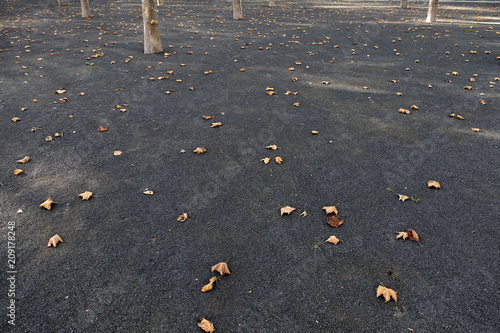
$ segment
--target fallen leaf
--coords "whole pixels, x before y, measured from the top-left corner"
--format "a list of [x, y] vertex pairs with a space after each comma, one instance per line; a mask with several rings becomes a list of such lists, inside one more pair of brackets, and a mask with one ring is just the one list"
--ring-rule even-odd
[[54, 137], [63, 137], [64, 134], [62, 133], [56, 133], [55, 132]]
[[55, 247], [58, 245], [56, 244], [60, 242], [62, 243], [63, 241], [57, 233], [56, 235], [55, 235], [49, 239], [48, 246], [48, 247], [52, 246]]
[[27, 156], [23, 157], [25, 158], [15, 161], [18, 163], [22, 163], [22, 164], [26, 163], [31, 159]]
[[66, 92], [67, 91], [63, 89], [59, 89], [58, 91], [57, 89], [55, 93], [58, 94], [62, 94]]
[[246, 70], [245, 68], [242, 68], [238, 71], [243, 72], [247, 71]]
[[297, 209], [289, 206], [286, 206], [281, 208], [281, 216], [283, 216], [285, 214], [289, 215], [292, 212], [296, 210]]
[[218, 122], [216, 123], [212, 123], [211, 128], [220, 127], [222, 126], [222, 122]]
[[399, 113], [408, 114], [412, 113], [408, 110], [403, 108], [400, 108], [399, 111]]
[[377, 289], [377, 297], [380, 297], [382, 294], [384, 297], [386, 302], [390, 301], [391, 297], [397, 302], [397, 292], [396, 292], [393, 290], [385, 287], [381, 285], [379, 285]]
[[207, 332], [211, 333], [215, 331], [214, 325], [209, 321], [203, 318], [202, 319], [200, 323], [198, 323], [198, 325], [199, 327], [206, 332]]
[[281, 164], [283, 161], [284, 160], [280, 157], [279, 156], [275, 157], [275, 160], [277, 164]]
[[472, 131], [474, 132], [478, 132], [481, 130], [478, 128], [472, 128]]
[[408, 239], [414, 241], [419, 242], [419, 237], [417, 233], [413, 230], [412, 229], [408, 229], [408, 231], [407, 229]]
[[186, 221], [188, 218], [188, 214], [186, 213], [182, 213], [184, 214], [179, 215], [177, 219], [177, 221], [182, 222]]
[[325, 210], [326, 214], [329, 214], [334, 213], [336, 216], [338, 213], [338, 211], [336, 207], [334, 206], [326, 206], [321, 209]]
[[17, 117], [16, 117], [12, 118], [13, 123], [14, 122], [17, 122], [21, 120], [21, 118]]
[[341, 220], [335, 215], [327, 219], [327, 222], [330, 226], [338, 228], [338, 227], [344, 223], [344, 220]]
[[412, 105], [410, 108], [413, 110], [419, 110], [419, 107], [415, 105]]
[[403, 238], [403, 240], [407, 238], [408, 238], [408, 233], [406, 232], [398, 232], [396, 238], [396, 239]]
[[93, 193], [89, 191], [85, 191], [85, 192], [79, 194], [78, 196], [83, 198], [81, 199], [83, 200], [89, 200], [93, 195]]
[[472, 90], [473, 89], [472, 86], [464, 86], [463, 89], [468, 90]]
[[301, 103], [297, 102], [293, 104], [293, 106], [298, 107], [301, 105], [299, 104]]
[[458, 119], [463, 120], [466, 119], [462, 116], [457, 114], [456, 117]]
[[266, 147], [268, 149], [277, 150], [279, 147], [276, 145], [270, 145]]
[[266, 93], [269, 95], [272, 95], [277, 94], [273, 91], [267, 91]]
[[19, 174], [23, 173], [23, 170], [21, 169], [17, 169], [12, 172], [16, 175], [20, 175]]
[[310, 132], [313, 133], [311, 134], [315, 135], [319, 134], [319, 131], [314, 130]]
[[269, 158], [264, 158], [260, 160], [262, 161], [266, 164], [268, 164], [269, 163], [271, 159]]
[[211, 271], [213, 272], [216, 271], [220, 273], [222, 275], [226, 274], [230, 275], [231, 274], [229, 270], [228, 266], [226, 262], [221, 262], [211, 267]]
[[213, 277], [209, 279], [209, 283], [203, 286], [201, 289], [202, 292], [206, 292], [212, 290], [215, 282], [217, 281], [217, 277]]
[[304, 211], [299, 215], [302, 217], [306, 217], [308, 215], [306, 211]]
[[46, 143], [47, 142], [53, 141], [53, 140], [52, 136], [47, 136], [45, 139]]
[[153, 195], [154, 193], [154, 192], [150, 190], [146, 190], [142, 193], [148, 195]]
[[399, 194], [398, 194], [400, 202], [401, 201], [405, 201], [409, 199], [409, 197], [405, 195]]
[[435, 181], [428, 181], [428, 187], [433, 187], [437, 189], [440, 189], [441, 187], [439, 182]]
[[334, 244], [337, 245], [340, 240], [335, 236], [331, 236], [324, 242], [329, 242]]
[[52, 200], [51, 196], [50, 195], [49, 198], [41, 204], [40, 203], [39, 207], [44, 208], [48, 210], [51, 210], [52, 206], [52, 204], [56, 203], [56, 202]]
[[203, 118], [206, 120], [212, 119], [212, 116], [208, 115], [204, 115]]
[[120, 156], [122, 153], [122, 151], [116, 150], [118, 151], [114, 151], [113, 155], [116, 156]]
[[104, 132], [108, 130], [108, 127], [99, 126], [98, 128], [98, 132]]
[[192, 151], [197, 154], [202, 154], [206, 152], [206, 149], [201, 147], [198, 147], [194, 150]]

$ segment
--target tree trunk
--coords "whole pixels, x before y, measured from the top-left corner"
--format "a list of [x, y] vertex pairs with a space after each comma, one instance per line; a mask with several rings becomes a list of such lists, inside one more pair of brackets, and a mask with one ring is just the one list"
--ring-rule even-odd
[[426, 22], [429, 23], [435, 23], [437, 19], [437, 12], [438, 4], [438, 0], [430, 0], [429, 5], [428, 14]]
[[155, 0], [142, 0], [143, 21], [144, 31], [144, 53], [149, 54], [161, 52], [163, 51], [160, 37], [158, 17], [157, 11], [156, 4]]
[[233, 19], [235, 20], [239, 20], [243, 19], [243, 15], [242, 11], [241, 0], [232, 0], [233, 8]]
[[63, 6], [63, 0], [58, 0], [58, 4], [59, 6]]
[[275, 0], [269, 0], [268, 5], [270, 7], [274, 7], [275, 5]]
[[401, 8], [406, 9], [408, 8], [407, 1], [409, 0], [401, 0]]
[[81, 6], [82, 18], [86, 18], [91, 16], [91, 13], [89, 5], [88, 0], [81, 0]]

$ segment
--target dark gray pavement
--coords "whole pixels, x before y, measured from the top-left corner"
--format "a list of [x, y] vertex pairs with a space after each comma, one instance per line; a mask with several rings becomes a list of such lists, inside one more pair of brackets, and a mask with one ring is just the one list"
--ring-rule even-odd
[[[385, 3], [286, 1], [271, 9], [262, 1], [243, 2], [245, 21], [233, 21], [228, 1], [168, 1], [159, 11], [164, 54], [142, 55], [142, 19], [137, 1], [91, 1], [93, 20], [80, 19], [78, 0], [58, 9], [56, 1], [8, 1], [0, 9], [0, 211], [2, 250], [1, 332], [202, 332], [196, 325], [203, 317], [214, 323], [217, 332], [496, 332], [500, 330], [499, 310], [500, 78], [500, 5], [450, 2], [440, 8], [437, 25], [425, 24], [425, 3], [411, 3], [407, 11]], [[8, 221], [15, 222], [15, 298], [8, 296]], [[213, 275], [209, 267], [226, 260], [233, 274], [220, 279], [213, 291], [202, 293], [200, 289]], [[322, 206], [337, 205], [344, 224], [337, 229], [328, 226]], [[385, 302], [374, 293], [380, 283], [398, 292], [398, 302]], [[395, 240], [396, 231], [417, 230], [422, 245], [408, 240]], [[15, 326], [9, 325], [6, 308], [12, 298], [16, 305]], [[57, 233], [65, 241], [56, 248], [47, 248], [48, 239]], [[49, 212], [37, 206], [50, 196], [58, 203]], [[280, 217], [280, 205], [298, 208], [291, 215]], [[285, 162], [264, 164], [261, 158], [281, 156]], [[343, 240], [337, 246], [323, 242], [332, 234]], [[440, 181], [442, 188], [436, 191], [427, 187], [428, 180]], [[397, 192], [421, 200], [398, 202]], [[86, 190], [95, 194], [88, 202], [77, 196]], [[207, 148], [205, 155], [191, 153], [197, 146]], [[178, 214], [189, 213], [187, 222], [177, 222]], [[419, 106], [407, 116], [397, 110]], [[31, 159], [24, 166], [15, 162], [26, 155]], [[211, 122], [223, 122], [221, 128], [210, 128]], [[273, 143], [280, 147], [276, 152], [265, 148]], [[464, 116], [464, 120], [448, 117], [452, 113]], [[25, 171], [16, 177], [12, 171], [19, 168]], [[274, 87], [275, 95], [265, 93]], [[142, 194], [148, 188], [154, 195]]]

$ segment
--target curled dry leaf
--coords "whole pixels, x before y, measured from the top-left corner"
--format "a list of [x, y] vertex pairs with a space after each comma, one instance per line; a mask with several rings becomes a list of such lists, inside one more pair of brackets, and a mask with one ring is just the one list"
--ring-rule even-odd
[[439, 182], [435, 181], [428, 181], [428, 187], [432, 188], [433, 187], [437, 189], [440, 189], [441, 187]]
[[281, 208], [281, 216], [283, 216], [285, 214], [289, 215], [289, 214], [295, 210], [297, 209], [289, 206], [286, 206]]
[[212, 123], [211, 128], [220, 127], [222, 126], [222, 122], [218, 122], [216, 123]]
[[326, 214], [329, 214], [334, 213], [336, 216], [338, 213], [338, 211], [336, 207], [334, 206], [326, 206], [321, 209], [325, 210]]
[[179, 215], [177, 219], [177, 221], [182, 222], [186, 221], [188, 218], [188, 214], [186, 213], [182, 213], [184, 214]]
[[212, 290], [215, 282], [217, 281], [217, 277], [213, 277], [209, 279], [209, 283], [203, 286], [201, 289], [202, 292], [206, 292]]
[[108, 127], [99, 126], [98, 128], [98, 132], [104, 132], [108, 130]]
[[407, 229], [408, 239], [414, 241], [419, 242], [419, 237], [417, 233], [413, 230], [412, 229], [408, 229], [408, 231]]
[[472, 90], [473, 89], [472, 86], [464, 86], [463, 89], [468, 90]]
[[154, 192], [150, 190], [146, 190], [142, 193], [148, 195], [153, 195], [154, 193]]
[[84, 192], [79, 194], [78, 196], [82, 198], [82, 200], [88, 200], [93, 196], [93, 192], [87, 191]]
[[25, 158], [16, 161], [17, 163], [21, 163], [22, 164], [27, 163], [30, 159], [30, 157], [28, 156], [23, 157]]
[[416, 105], [412, 105], [411, 108], [413, 110], [419, 110], [419, 107]]
[[324, 242], [329, 242], [334, 244], [337, 245], [340, 240], [335, 236], [331, 236]]
[[269, 163], [271, 159], [269, 158], [264, 158], [260, 160], [262, 161], [266, 164], [268, 164]]
[[341, 220], [335, 215], [327, 219], [327, 222], [330, 226], [338, 228], [338, 227], [344, 223], [344, 220]]
[[20, 175], [19, 174], [23, 173], [23, 170], [21, 169], [17, 169], [12, 172], [16, 175]]
[[66, 92], [66, 90], [64, 89], [59, 89], [58, 91], [57, 89], [55, 93], [58, 94], [62, 94]]
[[122, 151], [116, 150], [118, 151], [114, 151], [113, 155], [116, 156], [120, 156], [122, 153]]
[[409, 199], [409, 197], [405, 195], [399, 194], [398, 193], [399, 199], [399, 201], [405, 201]]
[[308, 215], [306, 211], [304, 211], [299, 215], [302, 217], [306, 217]]
[[276, 94], [275, 91], [270, 90], [270, 91], [265, 92], [269, 95], [275, 95]]
[[269, 145], [265, 147], [268, 149], [277, 150], [279, 147], [276, 145]]
[[393, 290], [385, 287], [381, 285], [379, 285], [376, 292], [377, 293], [377, 297], [384, 296], [386, 302], [390, 301], [391, 297], [397, 302], [397, 292], [396, 292]]
[[204, 115], [203, 118], [206, 120], [212, 119], [212, 116], [208, 115]]
[[52, 136], [47, 136], [45, 139], [46, 143], [47, 142], [53, 141], [53, 140]]
[[213, 272], [216, 271], [220, 273], [222, 275], [226, 274], [230, 275], [231, 274], [227, 264], [227, 262], [221, 262], [211, 267], [211, 271]]
[[206, 149], [201, 147], [198, 147], [194, 150], [192, 151], [197, 154], [202, 154], [206, 152]]
[[199, 327], [206, 332], [207, 332], [211, 333], [215, 331], [214, 325], [209, 321], [204, 318], [203, 317], [200, 323], [198, 323], [198, 325]]
[[279, 156], [275, 157], [275, 160], [277, 164], [281, 164], [283, 161], [284, 160], [280, 157]]
[[40, 203], [39, 207], [44, 208], [48, 210], [51, 210], [52, 206], [52, 204], [56, 203], [56, 202], [52, 200], [51, 196], [50, 195], [49, 198], [41, 204]]
[[21, 118], [17, 117], [16, 117], [12, 118], [13, 123], [14, 122], [17, 122], [21, 120]]
[[412, 113], [410, 111], [406, 109], [400, 108], [399, 111], [399, 113], [408, 114]]
[[396, 239], [403, 238], [403, 240], [407, 238], [408, 238], [408, 233], [406, 232], [397, 232], [397, 234]]
[[57, 233], [56, 235], [55, 235], [49, 239], [48, 246], [49, 247], [51, 246], [56, 247], [58, 242], [63, 242], [63, 241]]
[[310, 132], [314, 135], [315, 135], [319, 134], [319, 131], [315, 130], [314, 130]]
[[478, 128], [472, 128], [472, 131], [475, 132], [480, 132], [480, 129]]

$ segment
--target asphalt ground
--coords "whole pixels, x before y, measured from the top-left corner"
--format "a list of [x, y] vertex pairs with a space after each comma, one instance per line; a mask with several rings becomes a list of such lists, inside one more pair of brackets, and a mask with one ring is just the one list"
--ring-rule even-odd
[[[91, 1], [92, 19], [79, 18], [79, 1], [72, 1], [59, 8], [56, 1], [5, 0], [0, 9], [0, 183], [2, 258], [1, 332], [201, 332], [197, 325], [203, 317], [212, 322], [217, 332], [499, 332], [499, 270], [500, 92], [500, 5], [472, 3], [441, 4], [437, 25], [425, 24], [426, 3], [411, 3], [407, 11], [386, 3], [286, 1], [271, 9], [262, 1], [243, 2], [245, 20], [233, 22], [228, 1], [167, 1], [159, 12], [164, 53], [143, 55], [140, 4], [129, 1]], [[232, 275], [220, 277], [213, 291], [199, 291], [213, 275], [211, 266], [226, 260]], [[335, 204], [344, 223], [338, 228], [329, 227], [323, 207]], [[397, 291], [398, 301], [386, 302], [375, 294], [380, 284]], [[409, 227], [418, 233], [421, 243], [394, 238]], [[46, 246], [49, 239], [57, 233], [64, 240], [55, 248]], [[8, 323], [9, 305], [15, 300], [15, 326]], [[39, 207], [50, 195], [56, 203], [50, 211]], [[296, 207], [290, 215], [280, 217], [280, 206]], [[86, 190], [94, 193], [88, 202], [77, 196]], [[324, 242], [333, 234], [342, 241], [336, 245]], [[428, 188], [430, 180], [439, 181], [441, 189]], [[208, 150], [200, 155], [191, 152], [199, 146]], [[31, 158], [25, 165], [15, 162], [27, 155]], [[188, 213], [189, 220], [177, 222], [181, 213]], [[8, 263], [9, 247], [17, 261]], [[397, 193], [413, 198], [399, 202]], [[213, 122], [222, 122], [222, 127], [210, 128]], [[260, 159], [273, 158], [267, 165]]]

